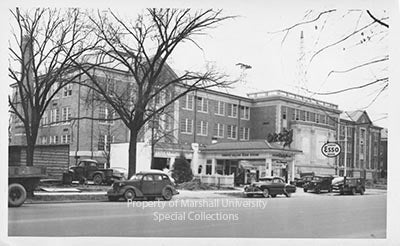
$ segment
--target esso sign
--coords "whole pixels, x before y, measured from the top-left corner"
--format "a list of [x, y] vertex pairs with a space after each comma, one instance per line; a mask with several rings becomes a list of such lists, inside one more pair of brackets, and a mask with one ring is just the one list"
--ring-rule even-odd
[[335, 157], [339, 155], [341, 152], [341, 146], [337, 143], [332, 142], [330, 143], [328, 142], [323, 145], [321, 149], [323, 155], [329, 158]]

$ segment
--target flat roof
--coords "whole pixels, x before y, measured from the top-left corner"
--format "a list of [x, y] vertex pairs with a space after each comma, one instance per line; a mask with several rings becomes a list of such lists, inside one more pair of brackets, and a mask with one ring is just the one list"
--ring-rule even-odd
[[214, 144], [208, 145], [201, 150], [204, 151], [217, 151], [238, 150], [278, 150], [290, 152], [303, 152], [300, 150], [283, 147], [280, 144], [276, 143], [270, 143], [266, 140], [260, 140], [262, 139], [258, 140], [243, 141], [229, 142], [219, 142]]

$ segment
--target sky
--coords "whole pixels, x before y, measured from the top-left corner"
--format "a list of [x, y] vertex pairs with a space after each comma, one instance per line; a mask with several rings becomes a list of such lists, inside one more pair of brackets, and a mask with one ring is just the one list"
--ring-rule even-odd
[[[385, 27], [375, 25], [360, 32], [345, 41], [321, 52], [310, 62], [311, 56], [320, 49], [341, 39], [372, 21], [365, 11], [365, 6], [305, 5], [265, 4], [256, 0], [256, 4], [244, 7], [235, 5], [223, 9], [226, 15], [233, 15], [238, 17], [226, 21], [216, 28], [210, 31], [208, 35], [197, 39], [202, 51], [192, 44], [184, 44], [173, 55], [169, 62], [171, 67], [178, 72], [187, 69], [200, 69], [209, 64], [216, 66], [220, 71], [229, 75], [233, 78], [239, 78], [242, 74], [241, 81], [228, 92], [245, 97], [247, 93], [280, 89], [336, 104], [344, 111], [366, 110], [375, 125], [386, 127], [388, 114], [387, 105], [388, 90], [384, 91], [377, 97], [383, 86], [381, 82], [365, 88], [328, 96], [321, 96], [309, 92], [331, 92], [350, 87], [362, 85], [388, 76], [389, 61], [380, 62], [344, 73], [333, 73], [328, 77], [329, 72], [333, 70], [345, 70], [370, 61], [387, 57], [389, 53], [389, 42], [388, 33]], [[321, 16], [319, 20], [310, 24], [298, 26], [290, 31], [282, 43], [286, 32], [276, 32], [302, 21], [306, 13], [312, 11], [304, 20], [314, 19], [319, 13], [331, 9], [337, 9], [328, 15]], [[369, 8], [373, 13], [381, 18], [389, 16], [389, 11], [381, 4]], [[242, 63], [250, 65], [251, 69], [241, 70], [237, 63]], [[301, 42], [300, 35], [303, 30], [303, 39]], [[369, 40], [364, 43], [363, 39]]]
[[[390, 1], [362, 1], [354, 1], [350, 4], [343, 1], [267, 1], [253, 0], [250, 4], [245, 1], [228, 1], [222, 0], [215, 4], [192, 3], [187, 6], [179, 1], [172, 1], [168, 7], [191, 7], [195, 9], [212, 7], [223, 9], [223, 14], [236, 17], [221, 23], [216, 27], [208, 31], [207, 35], [194, 37], [201, 49], [191, 43], [182, 43], [167, 62], [178, 73], [188, 70], [201, 70], [210, 65], [234, 79], [241, 79], [233, 88], [224, 91], [245, 97], [247, 93], [272, 90], [283, 90], [337, 104], [342, 111], [366, 110], [375, 125], [388, 127], [388, 90], [379, 94], [382, 84], [376, 84], [362, 89], [326, 96], [321, 96], [310, 92], [331, 92], [354, 86], [358, 86], [388, 76], [389, 61], [381, 62], [345, 73], [327, 75], [333, 70], [345, 70], [372, 60], [381, 59], [389, 55], [389, 40], [386, 28], [378, 25], [366, 29], [348, 39], [321, 52], [310, 62], [312, 55], [324, 46], [334, 43], [355, 30], [372, 22], [365, 10], [368, 9], [378, 17], [390, 17]], [[140, 1], [138, 5], [113, 5], [112, 9], [123, 15], [133, 18], [149, 5]], [[336, 11], [321, 16], [318, 21], [295, 27], [285, 36], [285, 32], [279, 31], [302, 21], [314, 19], [320, 12], [334, 9]], [[100, 1], [99, 5], [94, 5], [90, 2], [79, 7], [91, 9], [112, 7]], [[242, 70], [236, 63], [250, 64], [251, 69]], [[57, 4], [53, 7], [71, 6], [67, 3]], [[370, 41], [360, 43], [365, 38]], [[304, 38], [300, 39], [301, 31]], [[164, 6], [157, 3], [157, 7]]]

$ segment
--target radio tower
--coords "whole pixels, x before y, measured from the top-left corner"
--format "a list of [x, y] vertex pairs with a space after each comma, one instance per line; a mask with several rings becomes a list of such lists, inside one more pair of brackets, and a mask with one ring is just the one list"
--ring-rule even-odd
[[300, 94], [302, 90], [303, 92], [302, 88], [306, 88], [307, 84], [306, 73], [305, 56], [304, 45], [304, 40], [303, 29], [300, 34], [299, 54], [299, 57], [297, 61], [298, 68], [297, 75], [297, 81], [298, 93]]

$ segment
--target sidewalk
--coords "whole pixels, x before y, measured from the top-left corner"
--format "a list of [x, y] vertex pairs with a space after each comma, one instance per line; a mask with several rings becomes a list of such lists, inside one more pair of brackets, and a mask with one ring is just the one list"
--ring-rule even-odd
[[[106, 191], [80, 192], [48, 192], [38, 191], [34, 193], [35, 197], [26, 201], [27, 204], [31, 203], [66, 202], [94, 202], [107, 201]], [[240, 198], [244, 197], [242, 188], [237, 188], [233, 190], [199, 190], [195, 191], [187, 190], [179, 190], [179, 195], [174, 196], [174, 199], [202, 199], [225, 198]], [[337, 193], [325, 193], [317, 194], [309, 192], [305, 193], [303, 190], [298, 188], [292, 197], [304, 197], [327, 196], [333, 196], [340, 195]], [[376, 189], [367, 189], [365, 195], [380, 195], [388, 193], [386, 190]]]

